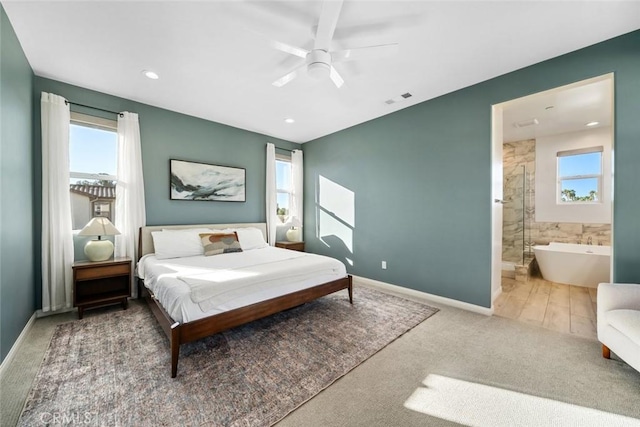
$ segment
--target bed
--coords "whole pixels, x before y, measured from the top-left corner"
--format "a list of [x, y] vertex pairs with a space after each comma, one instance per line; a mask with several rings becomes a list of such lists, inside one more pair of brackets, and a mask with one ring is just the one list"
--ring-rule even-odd
[[[352, 277], [346, 273], [344, 264], [330, 258], [268, 246], [264, 242], [266, 223], [244, 223], [239, 224], [217, 224], [146, 226], [140, 228], [137, 272], [138, 276], [139, 295], [144, 297], [170, 342], [171, 364], [171, 377], [176, 378], [181, 343], [188, 343], [305, 303], [346, 288], [350, 304], [353, 300]], [[238, 239], [244, 248], [249, 248], [240, 253], [226, 253], [214, 256], [194, 255], [195, 242], [189, 237], [190, 246], [173, 243], [176, 235], [184, 240], [184, 233], [210, 233], [215, 232], [237, 232]], [[169, 235], [171, 244], [159, 239]], [[286, 264], [286, 275], [283, 269]]]

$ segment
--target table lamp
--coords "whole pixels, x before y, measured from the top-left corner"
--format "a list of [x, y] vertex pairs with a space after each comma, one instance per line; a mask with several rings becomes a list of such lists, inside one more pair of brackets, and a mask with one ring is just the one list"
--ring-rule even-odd
[[286, 232], [286, 236], [287, 240], [293, 242], [297, 242], [301, 241], [300, 227], [302, 227], [302, 222], [295, 216], [289, 221], [289, 225], [292, 227]]
[[102, 217], [94, 217], [77, 235], [88, 236], [97, 236], [97, 239], [90, 240], [84, 247], [84, 253], [90, 261], [104, 261], [110, 258], [114, 251], [114, 244], [109, 240], [102, 240], [101, 237], [104, 236], [117, 235], [121, 234], [109, 220], [108, 218]]

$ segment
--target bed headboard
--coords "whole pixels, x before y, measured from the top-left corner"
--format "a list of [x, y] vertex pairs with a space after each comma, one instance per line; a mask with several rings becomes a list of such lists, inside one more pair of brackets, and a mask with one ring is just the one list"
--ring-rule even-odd
[[251, 227], [258, 228], [262, 233], [266, 240], [266, 223], [236, 223], [234, 224], [198, 224], [176, 225], [167, 225], [145, 226], [140, 228], [138, 251], [138, 257], [155, 252], [153, 240], [151, 233], [154, 231], [160, 231], [164, 229], [169, 229], [174, 230], [194, 228], [208, 228], [216, 230], [218, 229]]

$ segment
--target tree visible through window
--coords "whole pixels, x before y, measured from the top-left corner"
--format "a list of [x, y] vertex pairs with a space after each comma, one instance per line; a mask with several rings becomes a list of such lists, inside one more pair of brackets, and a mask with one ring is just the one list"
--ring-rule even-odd
[[564, 203], [587, 202], [600, 202], [600, 196], [602, 177], [602, 147], [595, 147], [586, 149], [566, 151], [558, 153], [558, 188], [559, 202]]
[[117, 142], [117, 125], [115, 121], [103, 119], [95, 117], [72, 113], [69, 140], [69, 157], [72, 224], [74, 230], [82, 229], [92, 217], [105, 217], [114, 222], [116, 174]]

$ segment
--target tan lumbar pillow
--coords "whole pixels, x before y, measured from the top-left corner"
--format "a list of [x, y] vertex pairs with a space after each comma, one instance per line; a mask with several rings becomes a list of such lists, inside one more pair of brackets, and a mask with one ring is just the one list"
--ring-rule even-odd
[[236, 231], [232, 233], [201, 233], [199, 234], [204, 250], [204, 255], [208, 256], [226, 253], [242, 252]]

